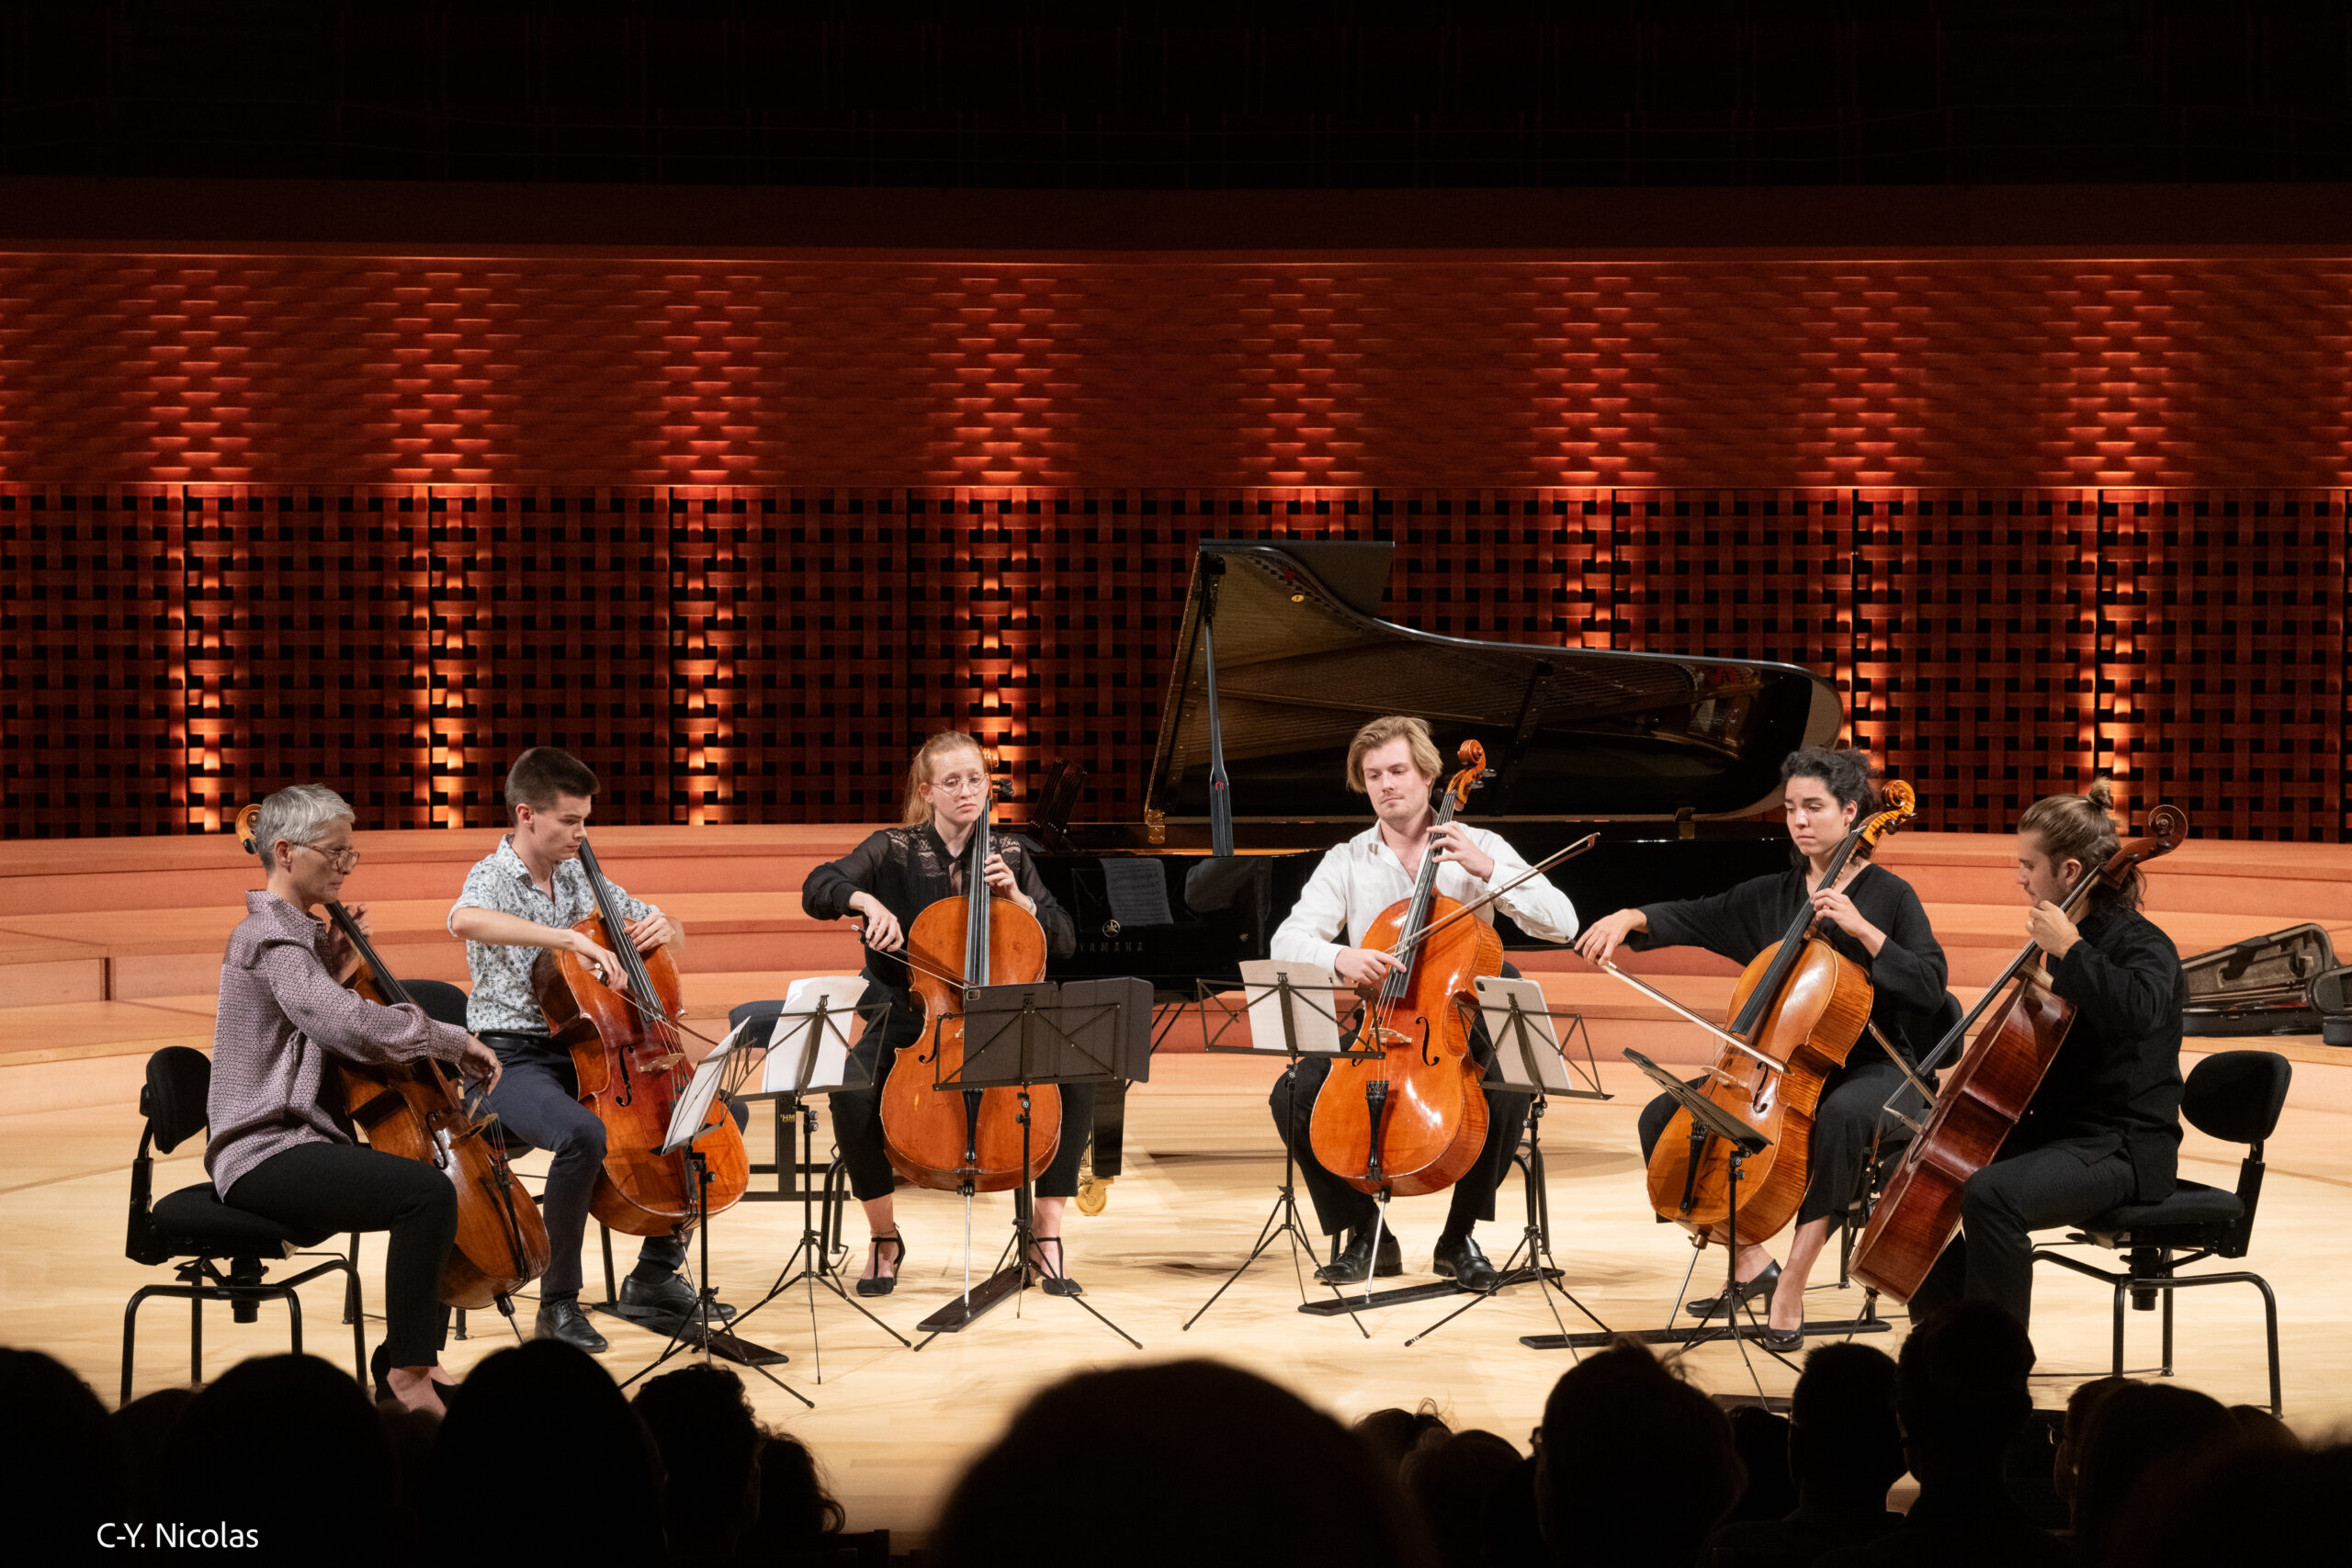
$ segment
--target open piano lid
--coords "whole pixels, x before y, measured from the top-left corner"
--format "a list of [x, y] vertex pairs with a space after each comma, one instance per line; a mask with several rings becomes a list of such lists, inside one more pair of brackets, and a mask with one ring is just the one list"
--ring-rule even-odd
[[1367, 807], [1341, 781], [1340, 762], [1354, 732], [1372, 716], [1398, 712], [1427, 717], [1447, 759], [1464, 739], [1480, 739], [1498, 774], [1479, 795], [1479, 818], [1645, 818], [1746, 817], [1779, 799], [1779, 763], [1797, 746], [1828, 743], [1842, 724], [1842, 706], [1830, 682], [1791, 664], [1472, 641], [1415, 631], [1377, 618], [1394, 545], [1379, 542], [1203, 540], [1189, 591], [1149, 785], [1148, 813], [1176, 820], [1206, 818], [1208, 759], [1204, 615], [1213, 604], [1222, 744], [1238, 820], [1363, 820]]

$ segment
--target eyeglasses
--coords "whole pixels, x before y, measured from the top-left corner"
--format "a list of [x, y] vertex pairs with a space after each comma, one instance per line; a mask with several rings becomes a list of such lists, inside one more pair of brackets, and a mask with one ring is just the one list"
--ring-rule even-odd
[[312, 851], [330, 862], [337, 871], [347, 873], [358, 864], [362, 857], [362, 852], [356, 848], [346, 848], [338, 852], [331, 852], [312, 844], [303, 843], [295, 847]]

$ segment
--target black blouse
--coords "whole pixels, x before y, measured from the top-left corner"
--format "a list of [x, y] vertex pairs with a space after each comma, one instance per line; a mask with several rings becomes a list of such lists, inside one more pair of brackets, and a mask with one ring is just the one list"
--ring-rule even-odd
[[[813, 919], [829, 921], [850, 914], [850, 900], [858, 891], [871, 894], [910, 931], [916, 918], [933, 902], [956, 894], [949, 874], [957, 859], [948, 853], [933, 825], [890, 829], [872, 833], [843, 859], [818, 866], [803, 880], [803, 910]], [[1034, 902], [1051, 957], [1065, 958], [1076, 951], [1075, 923], [1043, 885], [1024, 839], [995, 832], [991, 844], [1013, 873], [1023, 893]], [[903, 1003], [910, 994], [907, 969], [902, 957], [867, 948], [864, 973], [870, 983]]]
[[2083, 940], [2050, 966], [2052, 991], [2076, 1008], [2076, 1016], [2010, 1142], [2011, 1148], [2059, 1147], [2089, 1163], [2120, 1151], [2132, 1164], [2138, 1201], [2161, 1201], [2176, 1187], [2183, 1082], [2179, 1067], [2187, 985], [2176, 947], [2161, 930], [2137, 912], [2095, 907], [2077, 925]]
[[[1865, 970], [1874, 988], [1871, 1022], [1912, 1061], [1936, 1041], [1916, 1037], [1944, 1002], [1948, 964], [1915, 891], [1902, 878], [1871, 862], [1845, 888], [1859, 913], [1888, 937], [1878, 954], [1871, 956], [1854, 937], [1829, 924], [1822, 925], [1833, 948]], [[1712, 897], [1643, 906], [1649, 929], [1630, 934], [1626, 944], [1638, 950], [1681, 945], [1702, 947], [1744, 966], [1784, 935], [1801, 908], [1810, 902], [1804, 873], [1794, 870], [1752, 879]], [[1874, 1043], [1867, 1033], [1856, 1047], [1857, 1056]]]

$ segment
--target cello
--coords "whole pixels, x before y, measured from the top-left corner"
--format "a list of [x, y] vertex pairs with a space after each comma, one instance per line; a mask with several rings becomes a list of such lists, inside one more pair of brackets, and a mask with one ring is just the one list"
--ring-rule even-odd
[[886, 1155], [895, 1171], [918, 1187], [966, 1194], [1006, 1190], [1038, 1179], [1053, 1162], [1061, 1136], [1061, 1091], [1051, 1084], [1030, 1087], [1030, 1156], [1024, 1166], [1020, 1089], [1003, 1088], [940, 1092], [961, 1077], [964, 1066], [964, 1010], [968, 992], [991, 985], [1034, 984], [1043, 978], [1047, 953], [1046, 935], [1035, 916], [989, 889], [985, 870], [993, 851], [989, 815], [999, 793], [993, 753], [982, 753], [992, 778], [964, 853], [964, 893], [935, 900], [918, 915], [906, 931], [905, 956], [910, 984], [925, 1013], [922, 1033], [899, 1051], [929, 1072], [910, 1071], [907, 1059], [894, 1065], [883, 1086], [879, 1110]]
[[[1818, 921], [1809, 895], [1783, 937], [1750, 960], [1734, 991], [1724, 1047], [1707, 1071], [1704, 1092], [1709, 1100], [1772, 1140], [1768, 1147], [1744, 1159], [1738, 1200], [1739, 1240], [1743, 1245], [1767, 1240], [1788, 1224], [1802, 1205], [1810, 1173], [1809, 1146], [1813, 1118], [1826, 1076], [1844, 1064], [1868, 1022], [1875, 994], [1866, 973], [1815, 931]], [[1654, 1211], [1707, 1240], [1729, 1243], [1731, 1149], [1711, 1133], [1693, 1140], [1690, 1111], [1677, 1108], [1654, 1149], [1646, 1176]], [[1884, 788], [1888, 807], [1858, 823], [1833, 853], [1819, 888], [1835, 887], [1856, 852], [1902, 829], [1916, 814], [1916, 798], [1908, 784], [1894, 779]]]
[[[1398, 953], [1406, 966], [1390, 972], [1362, 1010], [1349, 1049], [1379, 1048], [1380, 1055], [1335, 1058], [1312, 1110], [1310, 1141], [1315, 1156], [1336, 1176], [1370, 1195], [1417, 1196], [1448, 1189], [1473, 1166], [1484, 1147], [1489, 1118], [1479, 1064], [1469, 1052], [1469, 1019], [1476, 1016], [1476, 976], [1500, 975], [1503, 944], [1493, 926], [1482, 919], [1452, 918], [1465, 906], [1434, 893], [1438, 859], [1424, 851], [1412, 895], [1385, 909], [1367, 930], [1362, 946]], [[1432, 825], [1444, 826], [1487, 774], [1483, 746], [1471, 739], [1458, 750], [1459, 771], [1446, 784]]]
[[674, 961], [666, 947], [641, 955], [628, 937], [591, 846], [583, 840], [579, 852], [597, 908], [572, 928], [616, 956], [622, 970], [619, 989], [590, 961], [568, 951], [542, 950], [533, 964], [533, 986], [555, 1043], [571, 1051], [581, 1103], [597, 1115], [606, 1130], [606, 1152], [592, 1198], [591, 1213], [611, 1229], [642, 1236], [674, 1234], [691, 1221], [721, 1213], [741, 1200], [749, 1184], [749, 1160], [741, 1136], [723, 1100], [714, 1097], [694, 1149], [703, 1157], [708, 1179], [707, 1192], [697, 1195], [686, 1149], [662, 1154], [675, 1101], [685, 1088], [693, 1063], [682, 1047], [680, 982]]
[[[475, 1095], [469, 1102], [443, 1063], [430, 1056], [391, 1066], [333, 1058], [332, 1064], [349, 1117], [374, 1149], [433, 1165], [449, 1178], [458, 1194], [458, 1231], [442, 1272], [438, 1299], [449, 1307], [476, 1310], [492, 1305], [511, 1316], [511, 1292], [546, 1272], [550, 1248], [537, 1204], [517, 1184], [502, 1144], [484, 1135], [495, 1118]], [[349, 912], [339, 901], [328, 901], [326, 911], [359, 962], [345, 984], [365, 998], [385, 1006], [418, 1005], [381, 960]], [[254, 852], [259, 806], [249, 804], [239, 812], [234, 827], [245, 851]]]
[[[1849, 1263], [1853, 1278], [1904, 1303], [1909, 1301], [1961, 1226], [1962, 1189], [1969, 1178], [1993, 1161], [2008, 1134], [2026, 1111], [2071, 1027], [2076, 1009], [2050, 989], [2037, 944], [2029, 942], [1921, 1066], [1924, 1073], [1965, 1042], [1968, 1031], [1990, 1012], [1990, 1020], [1931, 1098], [1922, 1122], [1888, 1107], [1886, 1112], [1913, 1129], [1913, 1137], [1872, 1213]], [[2147, 836], [2123, 843], [2096, 872], [2084, 875], [2060, 906], [2070, 918], [2098, 885], [2119, 888], [2138, 867], [2176, 849], [2188, 834], [2188, 818], [2177, 807], [2163, 804], [2150, 814]]]

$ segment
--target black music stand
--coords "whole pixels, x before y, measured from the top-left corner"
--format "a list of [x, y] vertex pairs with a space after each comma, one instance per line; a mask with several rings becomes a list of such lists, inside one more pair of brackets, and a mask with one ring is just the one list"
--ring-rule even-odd
[[[1753, 1126], [1728, 1112], [1643, 1055], [1629, 1049], [1623, 1054], [1690, 1114], [1692, 1122], [1691, 1153], [1694, 1165], [1708, 1137], [1722, 1138], [1728, 1147], [1725, 1235], [1727, 1303], [1739, 1303], [1737, 1270], [1737, 1199], [1745, 1161], [1772, 1145], [1772, 1140]], [[1736, 1304], [1725, 1312], [1723, 1326], [1691, 1331], [1675, 1331], [1670, 1325], [1679, 1303], [1670, 1311], [1668, 1330], [1635, 1336], [1646, 1342], [1680, 1342], [1685, 1349], [1727, 1337], [1738, 1348], [1760, 1398], [1766, 1397], [1747, 1347], [1752, 1335], [1742, 1328]], [[1571, 1345], [1606, 1342], [1607, 1337], [1523, 1337], [1521, 1342], [1534, 1348], [1558, 1348], [1557, 1339], [1568, 1339]], [[1767, 1349], [1785, 1365], [1786, 1359]]]
[[619, 1384], [625, 1389], [683, 1350], [702, 1349], [707, 1362], [714, 1355], [752, 1368], [810, 1409], [814, 1403], [767, 1370], [789, 1358], [739, 1339], [717, 1314], [717, 1292], [710, 1270], [708, 1188], [712, 1180], [706, 1154], [695, 1145], [715, 1128], [707, 1122], [712, 1104], [723, 1096], [739, 1090], [749, 1073], [748, 1056], [732, 1049], [732, 1035], [703, 1059], [684, 1092], [675, 1100], [667, 1137], [657, 1154], [684, 1153], [693, 1179], [687, 1224], [698, 1231], [697, 1301], [694, 1314], [673, 1321], [667, 1342], [655, 1359]]
[[[1219, 999], [1227, 1018], [1203, 1049], [1211, 1053], [1250, 1055], [1281, 1054], [1288, 1057], [1283, 1075], [1295, 1096], [1298, 1065], [1306, 1056], [1377, 1058], [1379, 1051], [1349, 1050], [1340, 1044], [1336, 1007], [1327, 999], [1345, 984], [1321, 966], [1269, 960], [1245, 962], [1241, 966], [1245, 1004], [1238, 1010]], [[1297, 1256], [1303, 1243], [1309, 1259], [1317, 1256], [1317, 1244], [1306, 1227], [1295, 1199], [1296, 1164], [1292, 1134], [1285, 1130], [1283, 1179], [1273, 1206], [1248, 1256], [1181, 1328], [1188, 1331], [1267, 1249], [1278, 1235], [1288, 1239], [1303, 1305], [1307, 1302], [1306, 1273]], [[1237, 1021], [1250, 1019], [1250, 1044], [1220, 1043]], [[1365, 1338], [1370, 1332], [1351, 1308], [1345, 1309]], [[1336, 1300], [1346, 1305], [1338, 1286], [1327, 1283]]]
[[[834, 995], [820, 989], [812, 1007], [792, 1012], [789, 1000], [774, 1012], [753, 1011], [744, 1021], [745, 1030], [763, 1030], [765, 1059], [759, 1089], [740, 1095], [745, 1101], [766, 1100], [797, 1113], [803, 1178], [799, 1183], [804, 1219], [801, 1235], [768, 1292], [734, 1319], [735, 1327], [798, 1284], [805, 1287], [810, 1323], [816, 1383], [821, 1386], [821, 1349], [817, 1314], [817, 1289], [821, 1285], [904, 1346], [911, 1344], [843, 1289], [829, 1256], [814, 1210], [814, 1186], [804, 1174], [814, 1161], [815, 1097], [872, 1087], [873, 1074], [852, 1053], [847, 1024], [859, 1014], [853, 994], [837, 1006]], [[782, 1163], [791, 1151], [780, 1147], [775, 1157]], [[738, 1047], [747, 1053], [762, 1048], [753, 1043]]]
[[[1148, 1079], [1152, 1020], [1150, 986], [1138, 978], [973, 987], [963, 994], [964, 1057], [960, 1073], [933, 1081], [936, 1091], [960, 1093], [1001, 1087], [1017, 1092], [1023, 1137], [1022, 1179], [1014, 1192], [1014, 1233], [991, 1276], [976, 1287], [971, 1282], [968, 1207], [965, 1292], [919, 1323], [917, 1350], [941, 1334], [960, 1332], [1007, 1299], [1016, 1300], [1029, 1289], [1028, 1259], [1035, 1247], [1032, 1089], [1042, 1085]], [[1078, 1294], [1066, 1296], [1133, 1347], [1142, 1348], [1138, 1342]]]
[[[1551, 1010], [1537, 982], [1481, 976], [1474, 981], [1481, 1001], [1480, 1011], [1494, 1046], [1498, 1087], [1528, 1093], [1527, 1222], [1521, 1238], [1498, 1270], [1496, 1282], [1405, 1342], [1409, 1347], [1512, 1284], [1537, 1282], [1563, 1339], [1568, 1333], [1552, 1297], [1555, 1291], [1606, 1336], [1610, 1327], [1562, 1284], [1564, 1273], [1552, 1251], [1545, 1173], [1539, 1135], [1549, 1098], [1606, 1101], [1612, 1097], [1600, 1088], [1582, 1014]], [[1585, 1067], [1577, 1069], [1566, 1055], [1566, 1040], [1580, 1037], [1585, 1041]], [[1567, 1020], [1565, 1036], [1554, 1025]]]

